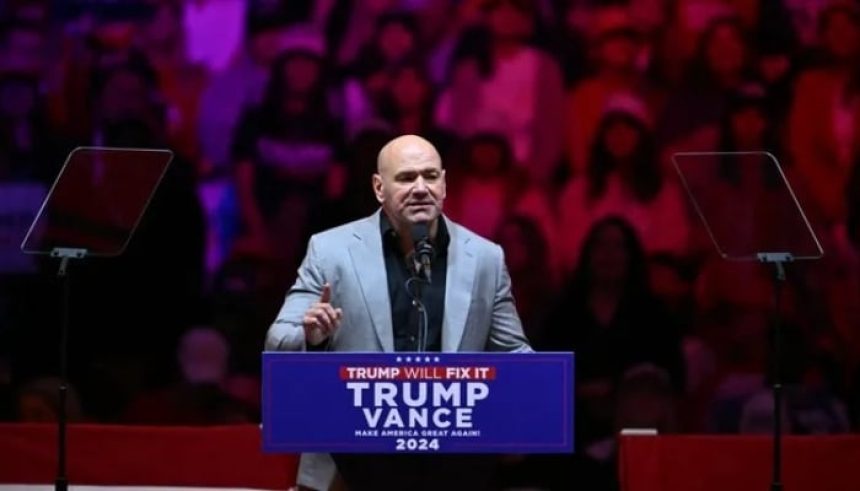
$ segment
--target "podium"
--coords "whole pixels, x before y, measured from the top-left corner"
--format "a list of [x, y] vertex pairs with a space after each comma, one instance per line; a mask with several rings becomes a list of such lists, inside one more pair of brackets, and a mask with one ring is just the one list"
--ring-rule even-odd
[[422, 353], [264, 352], [263, 357], [263, 450], [268, 453], [285, 453], [420, 454], [573, 453], [574, 417], [574, 353]]

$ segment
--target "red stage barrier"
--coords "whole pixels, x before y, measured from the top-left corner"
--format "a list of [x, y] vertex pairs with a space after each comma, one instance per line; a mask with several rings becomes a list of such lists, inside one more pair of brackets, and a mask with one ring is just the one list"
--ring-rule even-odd
[[[637, 436], [620, 436], [619, 469], [622, 491], [767, 491], [771, 488], [772, 454], [771, 438], [762, 436]], [[860, 489], [860, 436], [791, 436], [783, 438], [783, 482], [785, 491], [844, 491], [850, 489]]]
[[[166, 427], [87, 425], [70, 425], [68, 431], [68, 476], [71, 484], [92, 485], [232, 487], [266, 489], [286, 489], [296, 482], [297, 456], [263, 454], [261, 450], [260, 429], [252, 425], [205, 427]], [[56, 425], [0, 424], [0, 484], [53, 484], [56, 471]]]

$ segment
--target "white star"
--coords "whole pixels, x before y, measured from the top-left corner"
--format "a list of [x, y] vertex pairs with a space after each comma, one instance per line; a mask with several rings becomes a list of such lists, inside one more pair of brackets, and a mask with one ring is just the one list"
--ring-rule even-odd
[[438, 357], [434, 357], [434, 362], [437, 362], [437, 364], [440, 360], [440, 358]]
[[398, 356], [397, 358], [396, 356], [396, 362], [402, 362], [402, 357]]
[[431, 360], [432, 359], [428, 356], [429, 357], [425, 357], [425, 362], [429, 363]]
[[421, 357], [419, 356], [414, 358], [416, 363], [420, 363], [421, 361]]
[[405, 360], [407, 362], [411, 362], [411, 357], [406, 357]]

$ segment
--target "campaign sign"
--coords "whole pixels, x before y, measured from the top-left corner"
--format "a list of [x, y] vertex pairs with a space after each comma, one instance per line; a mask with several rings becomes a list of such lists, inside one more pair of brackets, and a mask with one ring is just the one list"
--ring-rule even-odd
[[265, 452], [394, 453], [568, 453], [573, 451], [573, 353], [348, 353], [266, 352], [263, 356], [263, 447]]

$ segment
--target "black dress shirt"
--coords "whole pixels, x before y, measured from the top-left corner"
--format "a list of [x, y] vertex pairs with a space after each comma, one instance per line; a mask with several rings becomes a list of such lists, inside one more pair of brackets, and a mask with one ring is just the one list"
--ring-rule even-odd
[[[367, 454], [332, 454], [339, 472], [351, 491], [439, 491], [481, 491], [487, 489], [496, 467], [496, 458], [491, 455], [412, 454], [375, 455]], [[391, 307], [395, 351], [415, 351], [418, 347], [418, 310], [412, 303], [412, 297], [404, 284], [413, 275], [408, 258], [401, 252], [400, 239], [386, 216], [382, 213], [380, 223]], [[433, 242], [435, 254], [431, 266], [431, 284], [421, 283], [421, 298], [427, 312], [428, 324], [427, 351], [441, 351], [441, 341], [448, 254], [447, 250], [451, 239], [444, 221], [440, 217], [436, 237]]]
[[411, 258], [406, 257], [401, 250], [400, 238], [385, 214], [381, 213], [380, 223], [390, 302], [395, 351], [419, 351], [420, 327], [423, 321], [419, 308], [413, 304], [413, 298], [418, 298], [426, 309], [427, 329], [426, 351], [441, 351], [442, 325], [444, 314], [447, 262], [447, 250], [450, 239], [444, 220], [439, 217], [436, 237], [432, 240], [434, 255], [431, 264], [431, 283], [421, 280], [412, 280], [407, 286], [407, 281], [415, 276], [412, 271]]

